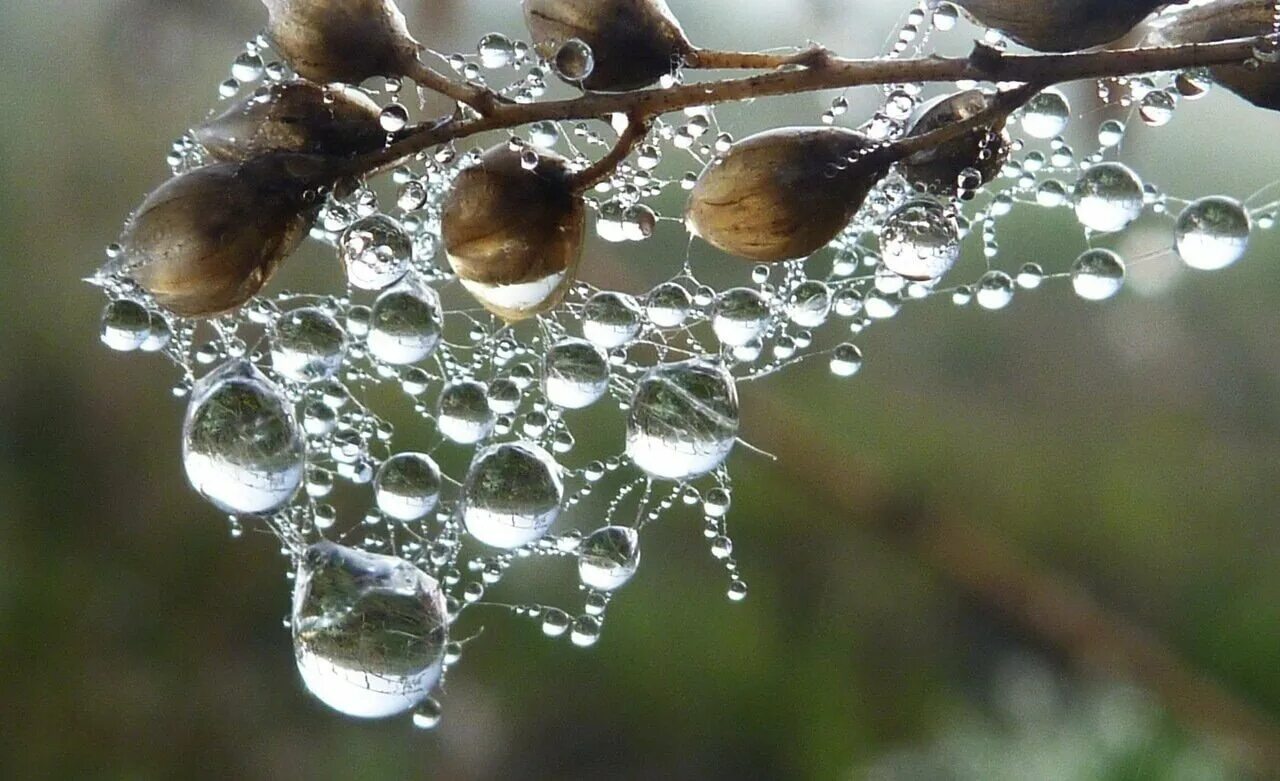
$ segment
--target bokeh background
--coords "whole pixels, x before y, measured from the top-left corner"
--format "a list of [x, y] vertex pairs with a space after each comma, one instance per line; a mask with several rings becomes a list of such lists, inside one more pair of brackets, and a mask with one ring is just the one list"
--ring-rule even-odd
[[[0, 0], [0, 687], [0, 779], [527, 779], [1219, 779], [1280, 776], [1280, 497], [1280, 239], [1260, 231], [1246, 260], [1222, 274], [1189, 274], [1167, 255], [1169, 221], [1149, 218], [1119, 242], [1136, 263], [1128, 291], [1105, 306], [1085, 305], [1060, 284], [1021, 296], [1000, 315], [936, 302], [912, 307], [858, 339], [868, 361], [855, 381], [836, 381], [816, 362], [745, 390], [745, 436], [780, 462], [738, 450], [732, 529], [752, 594], [740, 605], [724, 599], [725, 574], [709, 555], [696, 518], [671, 518], [648, 535], [642, 572], [614, 604], [603, 638], [590, 652], [544, 641], [534, 624], [492, 620], [447, 684], [445, 722], [424, 734], [402, 719], [377, 724], [343, 720], [308, 697], [296, 677], [284, 617], [289, 591], [275, 544], [259, 534], [231, 541], [224, 519], [186, 488], [177, 452], [182, 405], [169, 395], [177, 374], [158, 357], [113, 354], [97, 342], [101, 296], [84, 283], [131, 207], [166, 175], [166, 144], [209, 111], [232, 58], [265, 19], [256, 0]], [[1125, 152], [1144, 177], [1177, 194], [1250, 196], [1280, 173], [1280, 116], [1251, 109], [1224, 92], [1183, 106], [1170, 127], [1131, 133]], [[670, 0], [697, 43], [755, 49], [820, 39], [845, 53], [880, 53], [910, 4], [885, 0]], [[404, 0], [414, 31], [440, 51], [470, 51], [485, 31], [521, 32], [517, 0]], [[1002, 267], [1034, 261], [1063, 270], [1083, 245], [1069, 215], [1031, 209], [1001, 224]], [[653, 241], [621, 248], [592, 243], [591, 264], [606, 279], [624, 269], [675, 269], [686, 243], [679, 228], [665, 223]], [[781, 121], [814, 122], [830, 95], [724, 110], [721, 121], [738, 134]], [[320, 251], [291, 281], [326, 285], [335, 279], [331, 256]], [[1106, 112], [1075, 90], [1081, 150]], [[869, 116], [872, 97], [853, 91], [849, 123]], [[971, 37], [960, 30], [943, 47], [961, 53]], [[975, 279], [978, 257], [955, 273]]]

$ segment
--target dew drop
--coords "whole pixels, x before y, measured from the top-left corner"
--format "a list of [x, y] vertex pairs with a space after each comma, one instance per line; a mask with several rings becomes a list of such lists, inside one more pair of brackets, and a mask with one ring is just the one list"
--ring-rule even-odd
[[628, 344], [639, 334], [642, 323], [642, 311], [636, 299], [628, 294], [613, 292], [600, 292], [592, 296], [585, 304], [583, 310], [582, 331], [586, 339], [606, 349], [614, 349]]
[[366, 290], [381, 290], [400, 280], [408, 272], [413, 256], [412, 240], [399, 222], [385, 215], [375, 214], [354, 222], [343, 232], [338, 245], [341, 260], [346, 268], [349, 282], [354, 287]]
[[648, 371], [637, 384], [631, 400], [627, 424], [626, 453], [636, 465], [650, 476], [674, 480], [687, 480], [710, 472], [722, 464], [733, 448], [739, 427], [739, 405], [734, 378], [721, 366], [702, 359], [656, 366]]
[[1065, 96], [1056, 89], [1051, 88], [1043, 91], [1031, 99], [1024, 108], [1021, 119], [1021, 126], [1029, 136], [1039, 139], [1051, 139], [1061, 135], [1066, 128], [1070, 118], [1070, 106]]
[[1251, 219], [1246, 209], [1237, 200], [1219, 196], [1210, 196], [1191, 203], [1180, 213], [1175, 226], [1175, 247], [1179, 256], [1188, 267], [1209, 271], [1228, 267], [1243, 257], [1248, 248], [1251, 229]]
[[979, 306], [990, 311], [1002, 310], [1012, 302], [1014, 295], [1014, 280], [1007, 274], [996, 269], [985, 273], [977, 284], [974, 295]]
[[392, 365], [405, 365], [422, 361], [433, 353], [442, 338], [443, 315], [438, 294], [434, 289], [415, 280], [409, 280], [384, 292], [377, 298], [371, 311], [367, 342], [370, 353], [379, 360]]
[[345, 358], [347, 346], [347, 335], [332, 316], [319, 308], [307, 307], [283, 314], [276, 323], [271, 335], [272, 367], [281, 375], [296, 382], [309, 383], [335, 376], [340, 369]]
[[549, 348], [544, 360], [543, 383], [544, 394], [550, 403], [569, 409], [580, 409], [590, 406], [604, 396], [608, 389], [610, 374], [608, 357], [600, 347], [586, 340], [570, 338], [558, 342]]
[[436, 462], [427, 454], [407, 452], [395, 455], [385, 461], [379, 469], [374, 481], [375, 500], [379, 509], [389, 517], [402, 521], [413, 521], [423, 518], [433, 511], [438, 503], [441, 486], [441, 474]]
[[622, 526], [608, 526], [597, 530], [584, 539], [578, 550], [578, 569], [581, 582], [587, 587], [603, 591], [612, 591], [626, 584], [637, 571], [640, 559], [639, 536], [635, 529]]
[[562, 44], [556, 53], [552, 64], [556, 74], [566, 82], [579, 83], [590, 77], [595, 67], [594, 55], [590, 46], [582, 40], [576, 38], [572, 38]]
[[750, 288], [734, 288], [725, 291], [717, 297], [712, 317], [712, 325], [717, 338], [724, 344], [731, 347], [740, 347], [760, 338], [767, 332], [770, 322], [770, 308], [757, 291]]
[[958, 225], [942, 204], [932, 199], [914, 199], [904, 204], [889, 216], [884, 225], [880, 238], [883, 262], [888, 269], [907, 280], [926, 281], [940, 278], [952, 268], [960, 256], [960, 243]]
[[494, 427], [495, 416], [489, 404], [487, 387], [483, 383], [472, 380], [459, 380], [448, 383], [441, 392], [437, 412], [437, 428], [447, 439], [460, 444], [474, 444], [486, 438]]
[[1101, 301], [1112, 297], [1122, 288], [1125, 277], [1125, 266], [1119, 255], [1109, 249], [1095, 248], [1087, 251], [1080, 255], [1072, 266], [1071, 275], [1072, 284], [1075, 291], [1081, 298], [1092, 301]]
[[1131, 169], [1121, 163], [1107, 162], [1092, 166], [1082, 173], [1075, 185], [1074, 201], [1076, 214], [1080, 223], [1091, 230], [1107, 233], [1122, 230], [1139, 217], [1144, 209], [1144, 198], [1142, 182]]
[[473, 461], [464, 484], [459, 505], [459, 514], [469, 534], [483, 544], [502, 549], [514, 549], [536, 541], [545, 535], [559, 515], [564, 496], [560, 465], [544, 449], [531, 442], [514, 442], [494, 445], [480, 452]]
[[102, 342], [111, 349], [123, 352], [133, 351], [142, 348], [152, 333], [152, 321], [147, 309], [137, 302], [125, 299], [111, 301], [106, 307], [102, 316], [100, 336]]

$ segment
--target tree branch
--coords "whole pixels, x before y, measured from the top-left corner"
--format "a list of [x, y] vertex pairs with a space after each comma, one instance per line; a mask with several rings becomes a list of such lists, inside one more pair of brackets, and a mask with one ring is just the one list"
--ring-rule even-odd
[[1129, 76], [1135, 74], [1242, 63], [1253, 59], [1259, 38], [1252, 37], [1208, 43], [1054, 54], [1013, 54], [979, 45], [970, 56], [959, 58], [877, 59], [861, 60], [822, 56], [810, 67], [778, 71], [748, 77], [618, 93], [589, 93], [573, 99], [524, 104], [507, 103], [491, 106], [479, 119], [462, 119], [417, 128], [385, 149], [353, 160], [354, 173], [379, 167], [438, 145], [487, 131], [513, 128], [540, 121], [593, 119], [619, 112], [646, 119], [690, 107], [859, 86], [903, 83], [972, 81], [1034, 83], [1044, 86], [1073, 80]]
[[509, 102], [487, 88], [477, 85], [453, 80], [418, 60], [410, 66], [407, 76], [421, 87], [441, 94], [459, 103], [469, 106], [482, 115], [490, 114], [496, 106]]
[[647, 118], [628, 116], [628, 125], [608, 154], [573, 177], [573, 189], [577, 192], [582, 192], [609, 177], [614, 170], [647, 135], [649, 128], [649, 122]]

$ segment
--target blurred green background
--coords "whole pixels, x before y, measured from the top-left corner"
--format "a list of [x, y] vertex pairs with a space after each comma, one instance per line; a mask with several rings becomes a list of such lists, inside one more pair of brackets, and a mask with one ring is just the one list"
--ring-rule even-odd
[[[642, 572], [613, 605], [603, 639], [588, 652], [546, 642], [533, 624], [494, 620], [447, 683], [445, 720], [435, 733], [417, 733], [405, 718], [376, 724], [345, 721], [308, 697], [296, 677], [284, 617], [289, 593], [275, 545], [260, 535], [231, 541], [223, 518], [186, 488], [177, 452], [182, 407], [168, 392], [176, 373], [158, 357], [114, 355], [96, 341], [101, 296], [83, 283], [131, 207], [166, 175], [166, 144], [217, 104], [216, 89], [241, 43], [260, 29], [265, 15], [255, 0], [0, 0], [0, 411], [0, 779], [479, 779], [483, 778], [636, 779], [1216, 779], [1279, 776], [1275, 722], [1280, 720], [1280, 291], [1276, 232], [1259, 232], [1245, 261], [1214, 276], [1182, 272], [1166, 254], [1136, 265], [1129, 290], [1105, 306], [1085, 305], [1060, 284], [1024, 296], [999, 316], [938, 301], [913, 307], [857, 339], [868, 357], [862, 374], [849, 383], [830, 377], [818, 362], [745, 389], [745, 437], [784, 461], [735, 454], [734, 551], [753, 590], [744, 604], [730, 604], [695, 517], [673, 517], [646, 536]], [[1248, 196], [1278, 176], [1280, 119], [1217, 93], [1182, 108], [1170, 127], [1130, 134], [1124, 153], [1146, 178], [1175, 194]], [[847, 53], [876, 54], [910, 4], [877, 0], [671, 0], [695, 42], [758, 49], [816, 39]], [[486, 31], [521, 32], [517, 0], [404, 0], [415, 33], [441, 51], [469, 51]], [[1030, 209], [1001, 224], [1002, 268], [1033, 260], [1061, 271], [1083, 246], [1069, 216]], [[675, 270], [686, 240], [667, 224], [653, 241], [620, 249], [593, 243], [591, 263], [606, 280], [612, 268]], [[786, 121], [814, 122], [829, 95], [725, 110], [720, 118], [735, 134]], [[1045, 605], [1085, 593], [1106, 610], [1105, 629], [1055, 637]], [[1150, 218], [1120, 241], [1131, 258], [1168, 246], [1169, 222]], [[1122, 664], [1113, 633], [1132, 631], [1159, 664]], [[312, 250], [315, 266], [295, 271], [297, 285], [335, 280], [331, 256]], [[1082, 151], [1103, 113], [1076, 89]], [[853, 92], [851, 123], [870, 114], [869, 96]], [[1052, 587], [1020, 610], [1025, 585]], [[969, 36], [957, 31], [943, 48], [962, 52]], [[980, 258], [956, 272], [974, 279]]]

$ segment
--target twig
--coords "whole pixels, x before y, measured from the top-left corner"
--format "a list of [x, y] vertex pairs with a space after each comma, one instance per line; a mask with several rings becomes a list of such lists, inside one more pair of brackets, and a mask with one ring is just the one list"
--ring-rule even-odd
[[628, 117], [628, 124], [609, 153], [596, 162], [573, 177], [573, 189], [578, 192], [584, 191], [610, 176], [614, 170], [647, 135], [649, 129], [648, 120], [640, 117]]
[[421, 87], [437, 92], [459, 103], [469, 106], [482, 115], [489, 115], [498, 104], [509, 103], [492, 91], [479, 85], [454, 80], [419, 61], [414, 61], [409, 68], [408, 77]]
[[1049, 84], [1082, 79], [1117, 77], [1153, 72], [1242, 63], [1253, 58], [1259, 38], [1251, 37], [1210, 43], [1054, 54], [1012, 54], [980, 45], [969, 57], [853, 60], [827, 56], [811, 67], [777, 71], [748, 77], [618, 93], [591, 93], [572, 99], [524, 104], [507, 103], [492, 106], [485, 116], [414, 129], [405, 138], [376, 153], [355, 160], [370, 169], [408, 157], [431, 147], [489, 130], [508, 129], [544, 120], [586, 120], [617, 113], [647, 118], [691, 107], [857, 86], [921, 82], [954, 82], [963, 80]]

